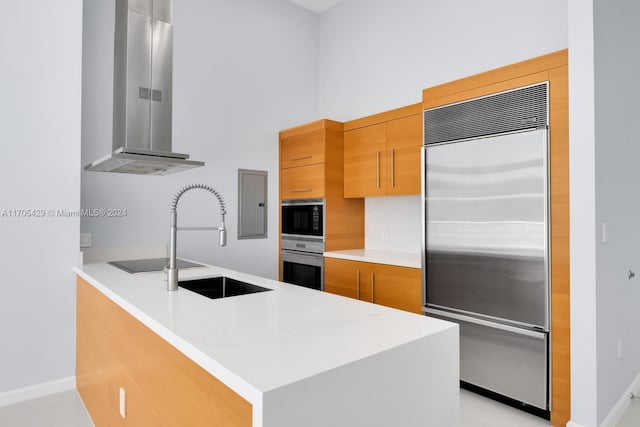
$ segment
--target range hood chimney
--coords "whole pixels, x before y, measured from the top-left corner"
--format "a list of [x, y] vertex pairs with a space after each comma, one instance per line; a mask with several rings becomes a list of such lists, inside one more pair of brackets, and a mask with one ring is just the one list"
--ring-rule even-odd
[[172, 152], [172, 80], [173, 58], [173, 0], [116, 0], [113, 117], [113, 152], [85, 166], [84, 170], [155, 175], [163, 175], [201, 166], [205, 163], [188, 159], [189, 155]]

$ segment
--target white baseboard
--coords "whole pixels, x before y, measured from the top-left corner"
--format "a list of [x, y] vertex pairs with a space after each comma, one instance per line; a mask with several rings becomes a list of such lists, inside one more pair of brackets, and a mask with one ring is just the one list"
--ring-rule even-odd
[[623, 415], [626, 410], [631, 404], [631, 393], [637, 395], [640, 388], [640, 373], [639, 373], [611, 410], [607, 416], [600, 425], [600, 427], [614, 427], [618, 422]]
[[75, 375], [73, 376], [49, 382], [38, 384], [20, 389], [0, 393], [0, 407], [6, 406], [28, 400], [37, 398], [64, 391], [75, 389], [76, 385]]
[[581, 424], [577, 423], [573, 421], [569, 421], [566, 425], [566, 427], [585, 427]]

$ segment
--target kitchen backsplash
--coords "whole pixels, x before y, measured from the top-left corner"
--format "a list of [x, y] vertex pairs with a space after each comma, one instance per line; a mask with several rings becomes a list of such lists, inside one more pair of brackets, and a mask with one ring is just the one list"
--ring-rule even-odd
[[365, 249], [388, 250], [403, 252], [421, 253], [421, 195], [413, 196], [396, 196], [365, 198]]

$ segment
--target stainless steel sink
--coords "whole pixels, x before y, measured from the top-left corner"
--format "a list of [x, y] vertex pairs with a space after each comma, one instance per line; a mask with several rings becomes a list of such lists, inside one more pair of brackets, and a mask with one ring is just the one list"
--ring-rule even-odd
[[178, 286], [212, 299], [224, 298], [260, 292], [270, 291], [270, 289], [244, 282], [223, 276], [217, 276], [198, 279], [184, 280], [178, 282]]

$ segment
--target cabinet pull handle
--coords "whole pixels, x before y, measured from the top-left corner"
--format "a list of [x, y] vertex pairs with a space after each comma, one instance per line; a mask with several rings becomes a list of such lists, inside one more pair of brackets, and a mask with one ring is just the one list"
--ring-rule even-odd
[[395, 187], [394, 176], [395, 172], [394, 162], [395, 164], [395, 151], [393, 148], [391, 151], [391, 175], [390, 173], [391, 179], [391, 187]]
[[309, 188], [304, 188], [302, 189], [293, 189], [289, 191], [293, 193], [304, 192], [309, 192], [313, 189]]
[[378, 150], [376, 153], [376, 183], [378, 190], [380, 187], [380, 153]]
[[356, 281], [357, 289], [356, 287], [357, 299], [360, 299], [360, 270], [357, 270]]
[[374, 283], [374, 274], [372, 271], [370, 276], [371, 278], [371, 303], [374, 303], [374, 290], [375, 292]]
[[299, 160], [308, 159], [312, 157], [312, 155], [310, 154], [304, 154], [306, 155], [297, 156], [299, 157], [294, 157], [290, 158], [291, 161], [295, 161]]

